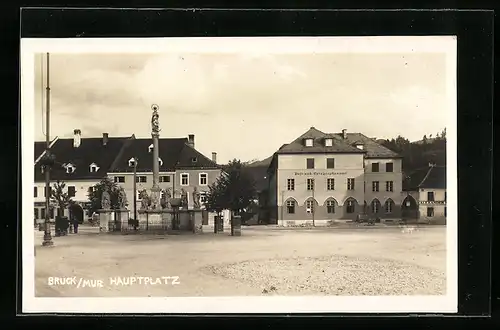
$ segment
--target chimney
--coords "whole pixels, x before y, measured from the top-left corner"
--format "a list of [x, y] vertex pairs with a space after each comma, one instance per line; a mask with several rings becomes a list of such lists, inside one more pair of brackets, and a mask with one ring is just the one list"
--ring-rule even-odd
[[346, 129], [342, 129], [342, 137], [343, 139], [347, 139], [347, 130]]
[[102, 142], [103, 146], [106, 146], [108, 142], [108, 133], [103, 133]]
[[189, 134], [188, 137], [188, 143], [194, 150], [195, 146], [195, 143], [194, 138], [195, 138], [194, 134]]
[[212, 161], [215, 163], [217, 163], [217, 153], [216, 152], [212, 152]]
[[81, 130], [79, 129], [74, 129], [74, 131], [73, 144], [74, 148], [78, 148], [80, 146], [81, 142]]

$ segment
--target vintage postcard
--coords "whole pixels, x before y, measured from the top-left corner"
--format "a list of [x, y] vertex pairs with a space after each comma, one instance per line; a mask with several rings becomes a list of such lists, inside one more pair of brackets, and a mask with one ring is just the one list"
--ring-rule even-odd
[[21, 39], [23, 188], [22, 249], [22, 312], [95, 313], [383, 313], [412, 312], [453, 313], [457, 311], [457, 172], [456, 157], [457, 39], [453, 36], [400, 37], [76, 39]]

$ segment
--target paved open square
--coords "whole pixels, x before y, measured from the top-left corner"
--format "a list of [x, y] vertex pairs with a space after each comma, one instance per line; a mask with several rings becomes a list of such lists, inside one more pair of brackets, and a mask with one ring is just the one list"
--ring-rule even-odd
[[[193, 296], [319, 295], [441, 295], [446, 293], [446, 227], [422, 227], [410, 232], [402, 232], [401, 228], [301, 228], [288, 229], [262, 226], [242, 227], [242, 237], [231, 237], [228, 232], [216, 234], [206, 233], [199, 235], [186, 234], [180, 235], [125, 235], [99, 234], [97, 228], [82, 226], [79, 233], [55, 238], [53, 247], [41, 247], [43, 232], [35, 232], [36, 255], [35, 260], [35, 296], [40, 297], [132, 297]], [[62, 283], [64, 277], [73, 279], [67, 283]], [[55, 278], [60, 279], [60, 283], [54, 283]]]

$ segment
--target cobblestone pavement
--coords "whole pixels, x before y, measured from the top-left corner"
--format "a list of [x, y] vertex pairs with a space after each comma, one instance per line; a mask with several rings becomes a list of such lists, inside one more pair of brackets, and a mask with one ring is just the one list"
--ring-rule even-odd
[[[242, 237], [231, 237], [228, 232], [216, 234], [206, 233], [199, 235], [121, 235], [99, 234], [96, 227], [80, 226], [79, 233], [54, 238], [54, 247], [41, 247], [43, 232], [35, 231], [35, 294], [39, 297], [86, 297], [203, 296], [282, 295], [382, 295], [445, 294], [446, 246], [446, 227], [432, 227], [418, 228], [412, 233], [404, 233], [398, 227], [381, 229], [366, 228], [337, 230], [333, 229], [306, 229], [276, 230], [267, 226], [242, 227]], [[48, 285], [49, 277], [85, 279], [86, 287], [75, 285]], [[125, 286], [125, 281], [133, 278], [139, 281], [138, 277], [150, 278], [148, 285], [136, 283]], [[165, 277], [178, 277], [179, 284], [172, 285], [173, 280]], [[110, 279], [123, 279], [122, 283], [111, 284]]]

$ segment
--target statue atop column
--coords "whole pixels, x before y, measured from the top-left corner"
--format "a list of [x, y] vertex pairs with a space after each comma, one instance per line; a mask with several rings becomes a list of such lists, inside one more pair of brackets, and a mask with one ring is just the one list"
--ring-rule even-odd
[[159, 123], [159, 116], [158, 109], [159, 109], [158, 105], [154, 104], [153, 104], [151, 108], [152, 108], [153, 112], [151, 121], [152, 125], [152, 132], [154, 133], [158, 133], [160, 132]]
[[126, 209], [128, 203], [125, 191], [123, 187], [119, 187], [118, 196], [118, 202], [120, 209]]
[[182, 207], [186, 207], [187, 209], [188, 205], [188, 199], [187, 192], [183, 189], [181, 189], [181, 205]]
[[170, 189], [168, 188], [162, 191], [161, 203], [160, 201], [160, 203], [163, 209], [169, 209], [171, 208], [170, 199], [171, 201], [171, 196]]

